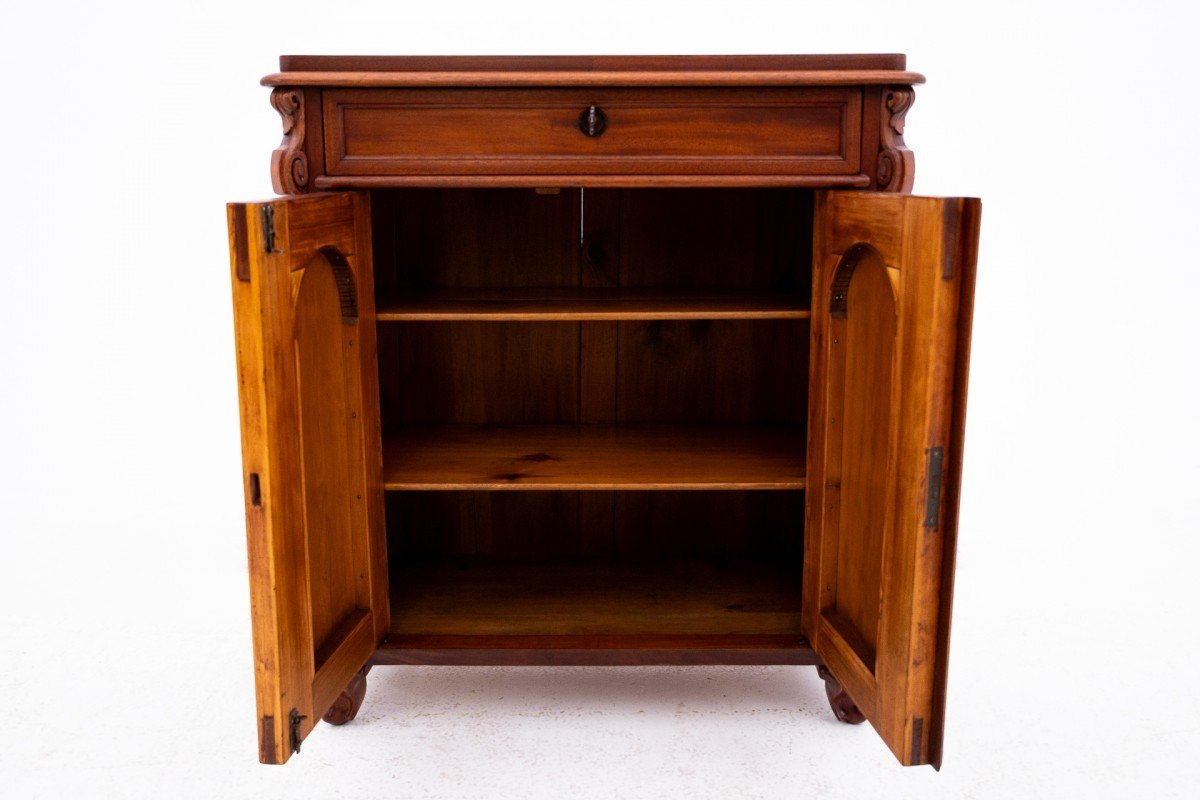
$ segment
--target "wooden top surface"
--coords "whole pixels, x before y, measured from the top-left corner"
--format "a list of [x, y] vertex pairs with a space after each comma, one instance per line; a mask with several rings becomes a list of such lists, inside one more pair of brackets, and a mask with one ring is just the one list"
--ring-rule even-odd
[[841, 55], [625, 56], [320, 56], [288, 55], [280, 57], [280, 72], [264, 76], [262, 85], [391, 87], [450, 86], [725, 86], [746, 85], [803, 86], [873, 84], [920, 84], [926, 79], [920, 74], [906, 70], [906, 57], [901, 54], [849, 54]]

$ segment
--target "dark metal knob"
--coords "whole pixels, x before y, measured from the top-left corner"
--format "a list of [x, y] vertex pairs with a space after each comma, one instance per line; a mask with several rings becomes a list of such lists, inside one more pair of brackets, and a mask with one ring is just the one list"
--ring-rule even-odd
[[593, 105], [581, 112], [578, 123], [579, 130], [589, 137], [595, 137], [601, 135], [605, 130], [607, 126], [607, 118], [603, 110]]

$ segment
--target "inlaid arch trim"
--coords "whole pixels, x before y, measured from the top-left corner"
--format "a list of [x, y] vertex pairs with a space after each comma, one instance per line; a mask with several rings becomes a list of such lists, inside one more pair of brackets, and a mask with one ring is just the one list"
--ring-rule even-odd
[[884, 263], [882, 256], [874, 247], [866, 243], [860, 242], [853, 245], [844, 252], [835, 270], [830, 292], [830, 313], [833, 318], [845, 318], [847, 313], [847, 300], [850, 284], [855, 270], [865, 260], [877, 260], [881, 267]]
[[331, 269], [334, 278], [338, 293], [342, 319], [345, 324], [357, 324], [359, 318], [356, 285], [352, 268], [344, 255], [336, 246], [328, 245], [318, 248], [317, 255], [325, 260]]

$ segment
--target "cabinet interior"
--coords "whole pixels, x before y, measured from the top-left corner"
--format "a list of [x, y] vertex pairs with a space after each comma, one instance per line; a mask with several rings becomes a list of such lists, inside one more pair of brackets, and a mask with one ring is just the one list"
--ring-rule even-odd
[[800, 634], [812, 236], [812, 192], [800, 189], [405, 189], [372, 192], [380, 392], [393, 635], [682, 634]]

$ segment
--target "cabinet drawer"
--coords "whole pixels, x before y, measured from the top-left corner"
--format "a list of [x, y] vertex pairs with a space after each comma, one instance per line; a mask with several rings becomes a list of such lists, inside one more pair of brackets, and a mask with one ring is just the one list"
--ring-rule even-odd
[[[859, 172], [862, 94], [859, 87], [757, 88], [747, 89], [690, 88], [686, 89], [327, 89], [322, 92], [326, 171], [329, 176], [520, 175], [851, 175]], [[584, 131], [590, 107], [596, 107], [591, 135]]]

